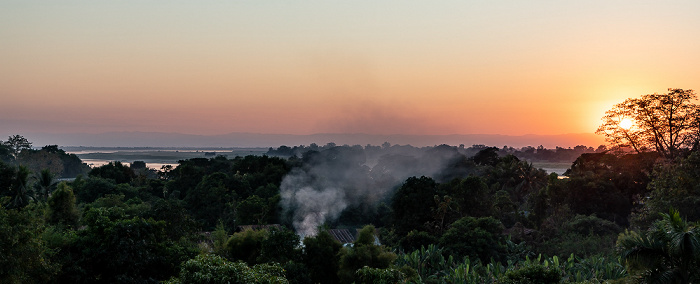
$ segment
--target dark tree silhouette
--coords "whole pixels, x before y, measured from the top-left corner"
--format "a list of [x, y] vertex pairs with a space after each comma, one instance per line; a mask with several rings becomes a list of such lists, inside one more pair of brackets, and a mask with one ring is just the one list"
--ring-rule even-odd
[[[693, 147], [697, 148], [700, 129], [700, 106], [692, 102], [698, 98], [693, 90], [673, 89], [669, 88], [667, 94], [648, 94], [638, 98], [630, 98], [608, 110], [603, 118], [604, 122], [597, 130], [597, 134], [604, 135], [607, 141], [615, 146], [632, 148], [637, 152], [656, 151], [665, 157], [672, 158], [676, 157], [681, 149]], [[631, 121], [632, 125], [625, 125], [624, 121]]]

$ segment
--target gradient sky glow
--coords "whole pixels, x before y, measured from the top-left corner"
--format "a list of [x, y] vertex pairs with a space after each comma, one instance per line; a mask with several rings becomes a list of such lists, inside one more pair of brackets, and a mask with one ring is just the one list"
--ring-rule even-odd
[[388, 134], [555, 134], [595, 132], [605, 111], [625, 98], [666, 91], [668, 87], [700, 90], [700, 1], [258, 1], [0, 1], [0, 137], [28, 132], [76, 132], [147, 131], [211, 134], [238, 132], [305, 134], [322, 132]]

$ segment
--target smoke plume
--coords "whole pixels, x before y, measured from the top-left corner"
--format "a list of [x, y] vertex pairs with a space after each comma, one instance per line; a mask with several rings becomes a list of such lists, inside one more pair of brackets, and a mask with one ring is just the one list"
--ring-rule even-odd
[[283, 210], [283, 215], [294, 227], [297, 233], [303, 237], [316, 235], [319, 225], [335, 222], [347, 208], [376, 208], [380, 202], [390, 203], [391, 194], [410, 176], [429, 176], [439, 181], [468, 175], [459, 164], [467, 160], [455, 147], [444, 145], [427, 148], [417, 148], [409, 146], [389, 145], [380, 146], [352, 146], [329, 147], [320, 151], [310, 151], [303, 154], [301, 166], [293, 169], [283, 180], [280, 187]]

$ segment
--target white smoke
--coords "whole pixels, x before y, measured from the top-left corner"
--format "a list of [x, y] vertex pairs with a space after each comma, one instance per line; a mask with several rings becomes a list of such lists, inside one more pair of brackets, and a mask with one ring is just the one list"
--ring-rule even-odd
[[[303, 237], [316, 235], [319, 225], [337, 220], [343, 211], [350, 206], [367, 205], [375, 205], [382, 201], [387, 201], [394, 189], [409, 177], [423, 175], [433, 177], [446, 173], [446, 166], [457, 157], [462, 157], [455, 148], [419, 148], [398, 146], [372, 152], [358, 147], [341, 146], [321, 151], [305, 158], [302, 168], [294, 168], [282, 181], [280, 190], [283, 213], [291, 222], [297, 233]], [[366, 166], [370, 160], [373, 168]]]
[[[297, 233], [302, 236], [311, 236], [316, 235], [318, 226], [330, 219], [336, 219], [347, 206], [343, 192], [336, 188], [329, 188], [315, 189], [310, 186], [297, 185], [289, 184], [290, 180], [296, 179], [292, 177], [283, 181], [285, 190], [281, 192], [283, 204], [284, 208], [295, 207], [295, 214], [293, 220], [293, 225]], [[294, 191], [293, 188], [299, 188]]]

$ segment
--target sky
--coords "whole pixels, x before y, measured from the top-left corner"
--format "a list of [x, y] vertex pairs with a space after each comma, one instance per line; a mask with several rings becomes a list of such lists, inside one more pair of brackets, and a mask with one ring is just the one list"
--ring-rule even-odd
[[669, 88], [700, 89], [700, 1], [304, 1], [27, 1], [0, 1], [0, 137], [31, 132], [66, 133], [96, 133], [120, 131], [167, 132], [210, 135], [237, 132], [299, 134], [328, 133], [409, 134], [465, 134], [546, 135], [595, 132], [605, 111], [627, 98], [665, 91]]

